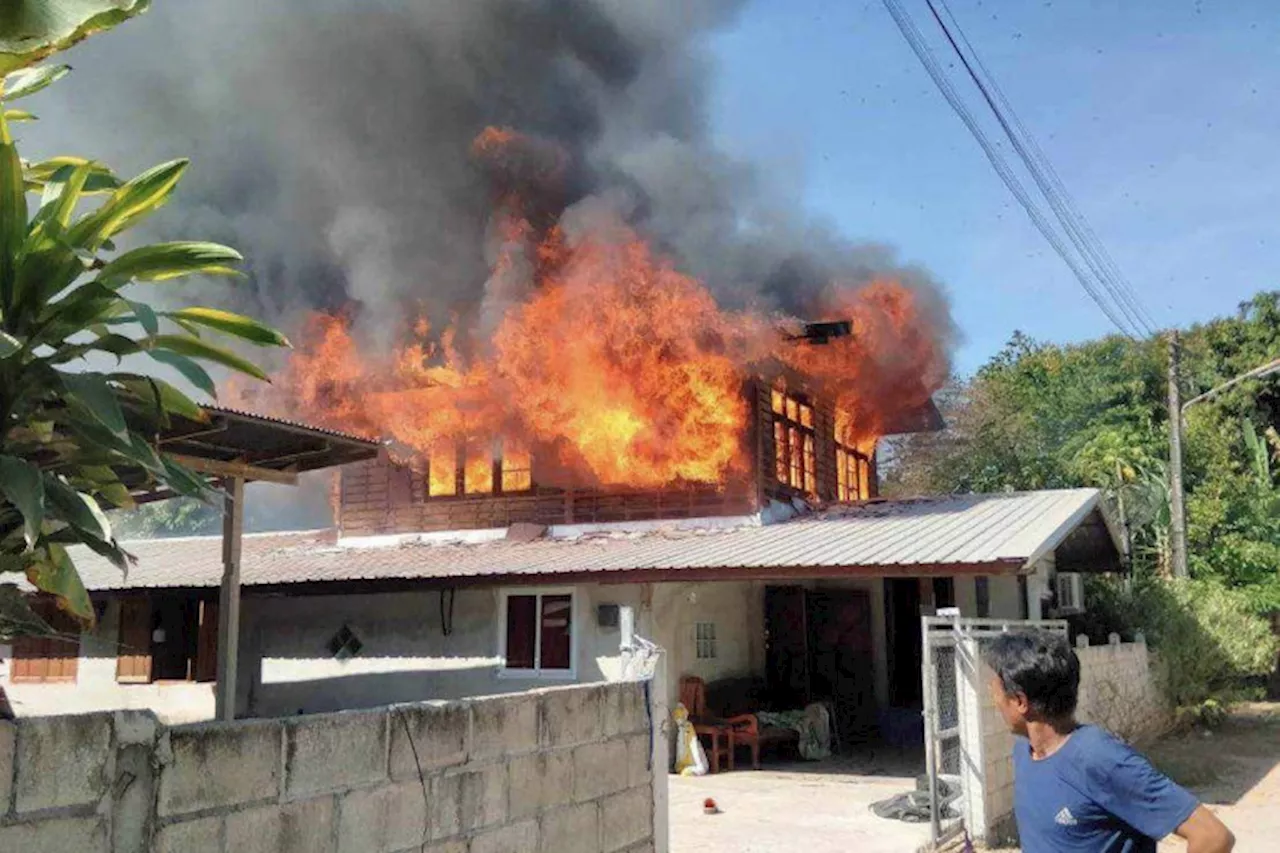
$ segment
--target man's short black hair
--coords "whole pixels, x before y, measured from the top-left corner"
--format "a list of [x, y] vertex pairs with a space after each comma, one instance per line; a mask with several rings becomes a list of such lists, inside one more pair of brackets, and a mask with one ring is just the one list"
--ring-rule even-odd
[[1007, 696], [1025, 694], [1032, 711], [1051, 720], [1071, 715], [1076, 709], [1080, 676], [1080, 662], [1065, 636], [1041, 630], [1003, 633], [988, 645], [984, 658], [999, 679]]

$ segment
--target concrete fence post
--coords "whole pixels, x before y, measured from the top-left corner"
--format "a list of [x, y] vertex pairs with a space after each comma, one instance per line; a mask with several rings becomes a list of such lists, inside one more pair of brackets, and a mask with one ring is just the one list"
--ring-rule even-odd
[[658, 649], [649, 691], [651, 715], [651, 758], [653, 793], [653, 833], [654, 853], [669, 853], [670, 847], [668, 772], [670, 761], [668, 753], [669, 741], [668, 733], [671, 715], [667, 697], [667, 656], [664, 650]]
[[985, 839], [989, 822], [986, 806], [986, 790], [987, 786], [981, 688], [981, 663], [978, 640], [967, 635], [956, 640], [955, 673], [961, 753], [959, 773], [963, 793], [963, 812], [966, 825], [976, 837]]

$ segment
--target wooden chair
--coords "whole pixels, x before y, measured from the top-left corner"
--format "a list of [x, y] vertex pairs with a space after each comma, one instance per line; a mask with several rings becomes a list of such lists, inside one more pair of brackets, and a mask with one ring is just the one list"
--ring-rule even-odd
[[[725, 713], [725, 718], [707, 711], [707, 688], [702, 679], [694, 676], [683, 676], [680, 682], [680, 699], [690, 711], [690, 721], [703, 723], [707, 734], [711, 734], [710, 728], [715, 727], [728, 730], [729, 768], [734, 769], [733, 754], [738, 747], [748, 747], [751, 751], [753, 769], [759, 770], [762, 747], [780, 745], [798, 745], [799, 735], [794, 729], [761, 725], [755, 713], [741, 713], [745, 707], [719, 708], [715, 710]], [[748, 700], [744, 695], [729, 701], [729, 705], [740, 706]], [[731, 679], [724, 682], [716, 682], [723, 689], [740, 679]], [[719, 738], [713, 738], [713, 743], [718, 742]], [[736, 695], [743, 691], [731, 691]], [[700, 731], [695, 724], [695, 732]]]
[[709, 713], [706, 704], [706, 684], [700, 677], [685, 676], [680, 679], [680, 701], [689, 711], [689, 719], [697, 735], [710, 738], [710, 747], [708, 753], [712, 773], [719, 773], [721, 758], [726, 759], [728, 770], [734, 770], [737, 733], [757, 724], [752, 714], [722, 719]]

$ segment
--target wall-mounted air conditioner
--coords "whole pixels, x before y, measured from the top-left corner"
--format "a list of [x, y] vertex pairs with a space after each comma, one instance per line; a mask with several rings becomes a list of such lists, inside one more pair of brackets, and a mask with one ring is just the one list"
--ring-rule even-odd
[[1056, 606], [1055, 610], [1058, 615], [1066, 615], [1083, 613], [1086, 609], [1082, 575], [1078, 573], [1059, 572], [1055, 577]]

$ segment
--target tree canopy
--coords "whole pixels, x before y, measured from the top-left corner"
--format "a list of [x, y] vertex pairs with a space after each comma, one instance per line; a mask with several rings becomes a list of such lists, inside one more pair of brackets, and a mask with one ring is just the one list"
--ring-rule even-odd
[[[1131, 524], [1136, 570], [1155, 573], [1167, 566], [1169, 421], [1167, 409], [1168, 342], [1163, 338], [1136, 341], [1118, 335], [1072, 345], [1046, 344], [1017, 332], [1005, 347], [972, 377], [952, 383], [938, 398], [949, 425], [944, 433], [904, 438], [886, 475], [885, 491], [892, 494], [975, 492], [1083, 486], [1099, 487], [1123, 504]], [[1248, 591], [1259, 609], [1280, 609], [1280, 485], [1280, 376], [1251, 380], [1187, 410], [1185, 445], [1189, 560], [1193, 576], [1217, 578]], [[1280, 356], [1280, 290], [1259, 293], [1235, 313], [1182, 331], [1184, 400]]]

